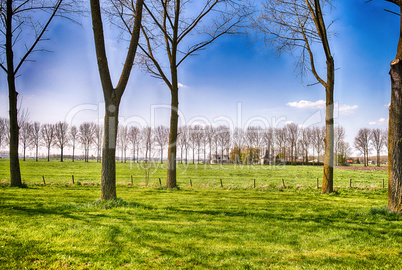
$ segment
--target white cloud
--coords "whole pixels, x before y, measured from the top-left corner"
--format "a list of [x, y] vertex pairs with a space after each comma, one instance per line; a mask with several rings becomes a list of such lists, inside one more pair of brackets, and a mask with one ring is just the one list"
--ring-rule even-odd
[[323, 100], [319, 100], [314, 102], [310, 101], [302, 100], [298, 102], [290, 102], [285, 105], [296, 108], [301, 108], [301, 109], [305, 108], [312, 109], [320, 109], [325, 108], [325, 101]]
[[178, 83], [178, 87], [181, 88], [187, 88], [187, 86], [182, 84], [183, 83]]
[[355, 110], [358, 109], [358, 105], [340, 105], [342, 106], [338, 106], [338, 110], [340, 114], [345, 115], [349, 115], [355, 113]]
[[388, 123], [388, 119], [384, 118], [380, 118], [379, 120], [375, 121], [373, 121], [369, 122], [369, 125], [383, 125]]

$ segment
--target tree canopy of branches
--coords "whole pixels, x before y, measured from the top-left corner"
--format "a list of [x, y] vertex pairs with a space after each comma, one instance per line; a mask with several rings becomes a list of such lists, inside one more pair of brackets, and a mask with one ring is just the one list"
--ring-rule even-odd
[[21, 179], [20, 167], [18, 157], [19, 131], [18, 118], [17, 99], [18, 93], [16, 87], [16, 79], [20, 74], [21, 68], [24, 64], [32, 59], [30, 58], [34, 52], [40, 50], [37, 45], [44, 40], [44, 36], [50, 24], [56, 16], [72, 7], [67, 4], [65, 0], [41, 0], [37, 1], [29, 0], [24, 1], [8, 0], [0, 0], [0, 35], [1, 51], [0, 68], [6, 73], [9, 93], [9, 110], [10, 132], [10, 140], [9, 145], [10, 151], [10, 174], [12, 186], [19, 186], [22, 184]]
[[110, 200], [116, 198], [116, 168], [115, 161], [119, 108], [121, 99], [127, 85], [134, 62], [140, 35], [140, 29], [142, 16], [143, 0], [131, 1], [128, 3], [132, 9], [134, 18], [130, 32], [130, 42], [122, 72], [118, 84], [114, 88], [109, 68], [109, 66], [106, 54], [105, 41], [101, 11], [100, 0], [91, 0], [90, 5], [95, 47], [100, 78], [104, 95], [105, 107], [104, 130], [104, 137], [102, 153], [101, 191], [101, 200]]
[[[331, 51], [328, 36], [327, 28], [324, 18], [324, 8], [331, 3], [327, 0], [265, 0], [262, 11], [260, 15], [255, 21], [254, 27], [260, 30], [267, 45], [276, 48], [279, 53], [285, 52], [296, 53], [300, 53], [297, 59], [297, 65], [302, 76], [307, 71], [311, 72], [317, 82], [325, 88], [326, 98], [326, 127], [324, 169], [322, 189], [322, 193], [329, 193], [333, 192], [334, 141], [334, 120], [333, 116], [334, 108], [333, 96], [334, 92], [334, 78], [335, 74], [334, 61]], [[325, 78], [319, 74], [319, 70], [316, 60], [320, 54], [317, 47], [322, 47], [322, 54], [326, 60], [326, 74]]]
[[[241, 0], [232, 1], [226, 0], [189, 0], [185, 1], [177, 0], [149, 0], [144, 3], [144, 16], [141, 30], [143, 41], [140, 45], [142, 56], [140, 60], [146, 71], [155, 77], [164, 81], [171, 93], [171, 112], [168, 154], [167, 179], [167, 188], [173, 188], [177, 186], [176, 179], [176, 167], [178, 124], [178, 104], [179, 80], [178, 69], [185, 60], [194, 55], [223, 35], [233, 33], [247, 15]], [[131, 27], [135, 10], [130, 1], [119, 0], [116, 5], [117, 16], [121, 19], [123, 25], [131, 34]]]

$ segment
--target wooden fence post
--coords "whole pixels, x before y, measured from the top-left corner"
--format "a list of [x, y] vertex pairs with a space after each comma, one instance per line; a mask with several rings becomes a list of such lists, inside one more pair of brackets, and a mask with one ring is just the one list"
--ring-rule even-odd
[[350, 179], [349, 188], [352, 188], [352, 179]]
[[74, 184], [75, 183], [74, 179], [74, 175], [72, 175], [72, 183]]
[[133, 176], [131, 174], [131, 184], [133, 187]]
[[160, 188], [162, 186], [161, 179], [159, 177], [159, 182]]
[[385, 188], [385, 181], [383, 177], [383, 188]]
[[192, 180], [190, 178], [190, 187], [192, 187]]
[[46, 185], [44, 174], [42, 177], [44, 185]]
[[254, 178], [254, 188], [256, 188], [256, 180]]
[[221, 178], [220, 181], [221, 187], [223, 187], [223, 183]]
[[319, 189], [319, 178], [318, 177], [316, 183], [317, 181], [316, 187], [317, 185], [317, 189]]
[[286, 188], [285, 184], [284, 179], [282, 179], [283, 187], [284, 188]]

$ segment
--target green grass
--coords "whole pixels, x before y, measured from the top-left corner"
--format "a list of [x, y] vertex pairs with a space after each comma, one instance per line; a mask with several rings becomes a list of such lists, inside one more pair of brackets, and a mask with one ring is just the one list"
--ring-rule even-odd
[[[0, 188], [0, 269], [220, 269], [398, 269], [402, 263], [402, 217], [386, 211], [387, 190], [382, 188], [382, 179], [387, 177], [387, 172], [342, 170], [335, 170], [335, 186], [339, 187], [334, 194], [322, 195], [316, 188], [316, 178], [322, 178], [322, 168], [296, 166], [234, 166], [178, 165], [178, 177], [179, 189], [169, 190], [159, 187], [158, 178], [165, 182], [166, 167], [156, 166], [151, 170], [149, 186], [145, 187], [145, 170], [143, 164], [117, 163], [118, 200], [105, 202], [100, 201], [100, 185], [85, 185], [85, 183], [100, 183], [100, 163], [45, 161], [21, 161], [22, 177], [28, 188], [13, 188], [9, 186], [8, 159], [0, 161]], [[355, 187], [375, 187], [368, 189], [347, 189], [351, 177]], [[42, 185], [42, 175], [52, 185]], [[80, 184], [71, 185], [71, 174]], [[280, 188], [284, 178], [287, 189]], [[135, 185], [129, 186], [131, 174]], [[223, 180], [224, 188], [220, 188], [219, 178]], [[257, 188], [253, 189], [253, 179], [256, 179]], [[193, 187], [189, 188], [189, 179], [193, 180]]]
[[[178, 164], [178, 184], [183, 187], [190, 186], [190, 178], [194, 188], [209, 187], [220, 187], [220, 179], [222, 179], [223, 185], [228, 188], [245, 188], [253, 186], [256, 178], [256, 185], [260, 187], [269, 185], [278, 186], [282, 185], [282, 178], [287, 186], [316, 187], [318, 177], [321, 184], [323, 171], [322, 167], [304, 166], [260, 166], [238, 165], [216, 165]], [[101, 164], [93, 161], [86, 163], [82, 161], [72, 162], [68, 160], [62, 163], [57, 160], [35, 162], [34, 160], [20, 161], [23, 182], [29, 185], [43, 183], [42, 176], [45, 177], [46, 183], [63, 184], [71, 183], [73, 174], [76, 182], [87, 183], [100, 183]], [[375, 171], [369, 172], [354, 170], [334, 170], [334, 187], [348, 187], [351, 178], [353, 187], [382, 187], [382, 180], [385, 179], [385, 186], [387, 186], [387, 171]], [[145, 186], [145, 165], [130, 162], [124, 163], [117, 162], [117, 183], [126, 184], [131, 183], [131, 175], [135, 186]], [[166, 164], [155, 163], [150, 170], [149, 186], [159, 186], [159, 177], [164, 185], [166, 180]], [[0, 182], [9, 183], [9, 160], [0, 160]]]
[[0, 269], [7, 269], [187, 269], [398, 269], [402, 263], [402, 218], [386, 211], [386, 190], [380, 189], [363, 190], [353, 189], [342, 189], [332, 195], [322, 195], [316, 189], [282, 189], [270, 187], [266, 189], [226, 189], [212, 188], [168, 190], [157, 188], [118, 186], [119, 199], [112, 202], [99, 202], [100, 191], [98, 186], [58, 185], [36, 185], [21, 189], [0, 184]]

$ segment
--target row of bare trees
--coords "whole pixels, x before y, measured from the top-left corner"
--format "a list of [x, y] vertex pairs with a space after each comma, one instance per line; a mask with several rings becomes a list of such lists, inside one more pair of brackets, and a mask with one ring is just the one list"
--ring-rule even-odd
[[[102, 127], [94, 123], [86, 122], [79, 125], [78, 127], [74, 125], [70, 127], [66, 122], [59, 122], [55, 124], [42, 124], [38, 122], [32, 122], [25, 120], [19, 122], [20, 128], [20, 136], [19, 141], [23, 151], [21, 156], [25, 162], [27, 148], [28, 149], [35, 149], [35, 160], [38, 161], [39, 151], [40, 147], [45, 147], [47, 152], [47, 159], [49, 162], [51, 149], [55, 147], [60, 150], [60, 161], [63, 162], [65, 148], [70, 147], [72, 151], [72, 160], [74, 161], [76, 148], [80, 145], [84, 152], [84, 158], [87, 163], [89, 156], [89, 151], [94, 145], [97, 150], [97, 160], [100, 160], [100, 151], [102, 143], [103, 133]], [[8, 146], [10, 135], [8, 119], [0, 118], [0, 150], [2, 146]]]
[[[208, 162], [222, 162], [224, 156], [231, 156], [231, 162], [238, 163], [244, 162], [241, 158], [242, 151], [247, 148], [253, 152], [254, 158], [248, 159], [247, 163], [260, 162], [260, 157], [265, 157], [265, 162], [272, 163], [280, 161], [296, 162], [301, 160], [305, 163], [309, 162], [311, 156], [316, 157], [319, 164], [324, 148], [325, 129], [318, 127], [308, 127], [304, 128], [294, 123], [289, 123], [282, 127], [274, 128], [263, 128], [259, 126], [250, 126], [244, 129], [237, 128], [232, 131], [226, 126], [221, 125], [216, 127], [196, 125], [190, 126], [179, 126], [177, 145], [181, 163], [190, 161], [188, 156], [192, 156], [192, 163]], [[40, 147], [46, 148], [48, 161], [50, 156], [51, 149], [56, 148], [60, 150], [60, 160], [63, 161], [64, 148], [69, 147], [72, 151], [72, 159], [74, 159], [76, 149], [79, 145], [84, 153], [84, 160], [88, 161], [90, 148], [95, 150], [97, 162], [101, 157], [101, 149], [103, 141], [103, 125], [85, 122], [78, 126], [70, 126], [65, 122], [59, 122], [55, 124], [41, 124], [37, 122], [31, 122], [26, 119], [20, 122], [20, 145], [22, 149], [22, 157], [25, 161], [26, 149], [35, 149], [35, 159], [38, 160], [38, 152]], [[120, 160], [125, 162], [129, 159], [139, 162], [141, 152], [143, 161], [155, 160], [158, 153], [161, 164], [163, 163], [164, 155], [169, 143], [169, 129], [164, 126], [139, 128], [135, 126], [120, 126], [117, 133], [117, 148], [120, 152]], [[386, 133], [378, 129], [371, 130], [363, 128], [356, 137], [355, 148], [365, 154], [362, 149], [373, 147], [380, 154], [386, 140]], [[345, 132], [343, 126], [335, 127], [335, 157], [341, 156], [345, 159], [351, 150], [349, 144], [345, 142]], [[9, 124], [8, 119], [0, 118], [0, 147], [8, 145], [9, 131]], [[366, 147], [363, 143], [357, 144], [357, 141], [363, 141], [367, 132], [367, 143], [371, 144]]]
[[382, 130], [377, 128], [373, 129], [363, 128], [358, 131], [358, 133], [354, 140], [354, 145], [357, 150], [361, 153], [364, 159], [364, 165], [368, 167], [368, 159], [371, 151], [374, 150], [376, 154], [377, 158], [377, 166], [380, 166], [381, 162], [381, 153], [384, 148], [386, 148], [388, 153], [388, 130]]

